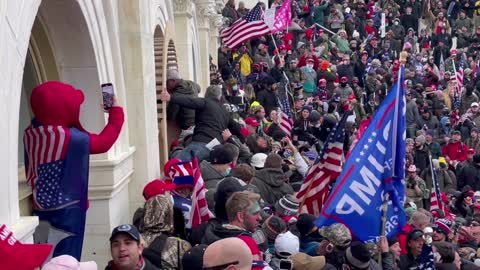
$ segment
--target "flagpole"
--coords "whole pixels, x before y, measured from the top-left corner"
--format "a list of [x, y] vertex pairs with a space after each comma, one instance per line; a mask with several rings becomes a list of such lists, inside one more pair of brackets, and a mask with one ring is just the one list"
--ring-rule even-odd
[[[393, 124], [392, 153], [392, 167], [393, 177], [396, 177], [396, 167], [395, 169], [396, 162], [397, 138], [398, 118], [399, 106], [401, 101], [402, 103], [405, 96], [400, 96], [401, 92], [401, 80], [404, 69], [407, 59], [408, 54], [404, 50], [400, 54], [401, 67], [400, 67], [397, 81], [396, 98], [401, 99], [400, 102], [395, 102], [394, 111]], [[383, 215], [382, 214], [381, 231], [380, 236], [386, 236], [386, 228], [385, 230], [387, 220], [388, 208], [388, 203], [390, 199], [390, 194], [386, 192], [382, 207]], [[378, 259], [378, 263], [381, 267], [382, 263], [382, 259], [381, 254]]]
[[339, 36], [337, 35], [339, 34], [335, 33], [327, 28], [317, 23], [314, 24], [320, 27], [330, 33], [335, 36]]
[[[397, 139], [396, 133], [398, 125], [398, 117], [395, 117], [398, 115], [399, 107], [400, 102], [395, 102], [394, 110], [393, 125], [393, 134], [394, 134], [393, 138], [392, 158], [393, 162], [392, 163], [392, 168], [393, 174], [395, 177], [396, 172], [395, 167]], [[401, 90], [400, 92], [401, 86], [401, 80], [404, 70], [408, 55], [406, 51], [402, 51], [400, 54], [400, 59], [401, 65], [398, 76], [397, 82], [396, 97], [403, 100], [405, 98], [404, 96], [400, 96]]]

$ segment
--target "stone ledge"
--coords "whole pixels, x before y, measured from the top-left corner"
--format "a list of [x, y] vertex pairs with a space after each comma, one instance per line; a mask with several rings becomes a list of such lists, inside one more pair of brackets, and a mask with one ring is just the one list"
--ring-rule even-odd
[[107, 200], [112, 198], [118, 193], [126, 186], [127, 186], [130, 181], [130, 177], [133, 173], [134, 169], [131, 169], [125, 176], [113, 185], [94, 186], [90, 186], [88, 191], [89, 195], [89, 200], [93, 201], [98, 200]]
[[36, 228], [39, 223], [38, 217], [34, 216], [23, 216], [19, 218], [16, 223], [8, 227], [13, 231], [15, 237], [23, 243], [33, 243], [33, 234]]
[[[134, 147], [130, 147], [128, 152], [123, 153], [117, 158], [113, 160], [92, 160], [90, 163], [91, 170], [90, 174], [89, 195], [89, 200], [93, 201], [98, 200], [107, 200], [112, 198], [127, 186], [134, 171], [133, 164], [135, 149]], [[98, 185], [92, 184], [94, 178], [102, 178], [107, 181], [100, 180]]]

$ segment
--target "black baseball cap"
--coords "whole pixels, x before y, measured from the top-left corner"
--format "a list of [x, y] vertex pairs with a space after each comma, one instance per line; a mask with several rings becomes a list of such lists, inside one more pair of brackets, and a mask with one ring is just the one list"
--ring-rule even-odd
[[113, 229], [110, 239], [111, 242], [118, 234], [126, 234], [136, 241], [140, 241], [140, 233], [137, 228], [133, 225], [129, 224], [122, 224]]

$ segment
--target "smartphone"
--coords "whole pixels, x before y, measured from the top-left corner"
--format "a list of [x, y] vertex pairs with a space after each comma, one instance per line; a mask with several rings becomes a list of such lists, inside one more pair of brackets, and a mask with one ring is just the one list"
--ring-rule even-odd
[[280, 265], [279, 269], [282, 270], [291, 270], [293, 269], [293, 265], [291, 260], [285, 259], [281, 259], [280, 261]]
[[105, 111], [107, 111], [111, 108], [113, 107], [114, 99], [114, 91], [113, 86], [111, 83], [101, 84], [103, 102], [103, 106]]

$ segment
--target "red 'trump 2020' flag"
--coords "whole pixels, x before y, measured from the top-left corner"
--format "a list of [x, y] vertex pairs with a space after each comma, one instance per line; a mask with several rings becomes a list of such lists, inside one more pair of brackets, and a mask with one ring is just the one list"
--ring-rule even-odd
[[226, 28], [222, 31], [221, 36], [224, 44], [229, 48], [236, 48], [241, 44], [249, 40], [257, 37], [263, 35], [270, 33], [270, 30], [267, 24], [263, 21], [262, 16], [262, 9], [259, 1], [256, 6], [243, 17], [239, 19], [230, 26]]

